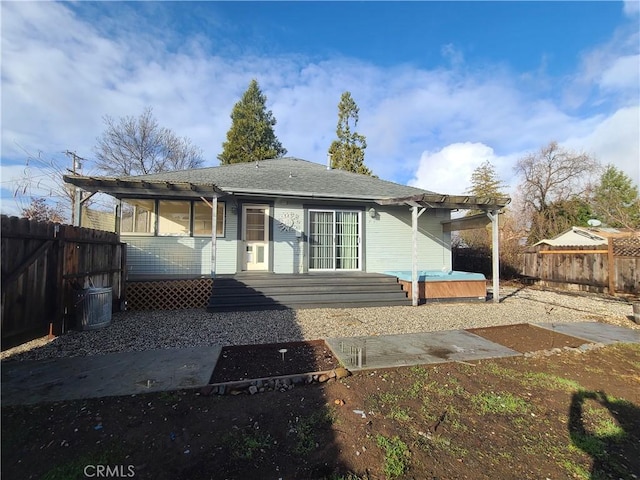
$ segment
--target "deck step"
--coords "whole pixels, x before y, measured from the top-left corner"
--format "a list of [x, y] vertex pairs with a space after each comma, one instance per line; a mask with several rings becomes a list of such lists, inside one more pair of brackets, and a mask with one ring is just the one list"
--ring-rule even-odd
[[407, 295], [402, 289], [396, 278], [379, 274], [352, 273], [346, 274], [329, 274], [289, 275], [245, 273], [233, 276], [221, 276], [215, 279], [213, 291], [207, 310], [212, 311], [239, 311], [272, 309], [333, 308], [348, 308], [382, 306], [410, 305]]

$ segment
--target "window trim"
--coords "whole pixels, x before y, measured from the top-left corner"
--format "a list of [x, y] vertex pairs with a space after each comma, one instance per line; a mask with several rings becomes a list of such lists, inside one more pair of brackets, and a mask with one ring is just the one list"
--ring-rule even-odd
[[[189, 201], [181, 200], [167, 199], [156, 199], [156, 211], [157, 225], [156, 236], [161, 237], [190, 237], [192, 233], [193, 211], [193, 202]], [[167, 217], [163, 217], [160, 213], [160, 204], [163, 202], [170, 202], [187, 204], [188, 208], [188, 214], [187, 231], [184, 233], [162, 233], [160, 228], [161, 218], [169, 218]]]
[[[154, 199], [150, 200], [153, 204], [153, 209], [151, 212], [153, 216], [152, 227], [150, 232], [132, 232], [130, 231], [126, 232], [122, 231], [122, 226], [123, 218], [122, 211], [122, 207], [120, 204], [120, 211], [118, 217], [119, 227], [119, 231], [120, 235], [125, 236], [143, 236], [148, 237], [157, 236], [158, 222], [157, 212], [158, 208], [157, 201]], [[120, 199], [121, 203], [130, 203], [126, 200], [148, 200], [150, 199], [141, 198], [129, 197]]]
[[[217, 233], [217, 224], [216, 227], [216, 238], [225, 238], [226, 228], [226, 201], [218, 201], [217, 204], [219, 209], [222, 208], [222, 214], [217, 216], [222, 218], [222, 233]], [[196, 238], [210, 238], [212, 233], [207, 233], [195, 234], [192, 228], [192, 236]], [[192, 208], [192, 221], [195, 222], [195, 202], [201, 202], [207, 204], [201, 200], [194, 200], [192, 203], [194, 204]]]
[[[206, 203], [201, 200], [178, 200], [167, 198], [161, 199], [151, 199], [153, 206], [152, 215], [153, 213], [152, 232], [122, 232], [122, 207], [120, 210], [117, 221], [119, 222], [119, 234], [123, 236], [167, 237], [176, 237], [183, 238], [187, 237], [202, 238], [211, 238], [211, 233], [199, 234], [194, 234], [195, 212], [195, 206], [196, 202]], [[160, 207], [160, 201], [181, 201], [189, 204], [189, 232], [186, 234], [162, 234], [159, 227], [160, 217], [159, 213]], [[218, 201], [217, 204], [222, 211], [218, 216], [221, 220], [221, 233], [217, 233], [217, 225], [216, 228], [216, 238], [226, 238], [226, 201]], [[130, 203], [130, 201], [150, 200], [147, 198], [128, 197], [120, 199], [121, 203]]]

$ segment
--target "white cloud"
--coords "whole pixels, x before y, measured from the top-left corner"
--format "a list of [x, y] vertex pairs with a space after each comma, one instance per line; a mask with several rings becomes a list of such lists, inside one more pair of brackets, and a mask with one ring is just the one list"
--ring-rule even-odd
[[640, 0], [623, 0], [623, 5], [624, 5], [623, 9], [625, 14], [630, 17], [634, 17], [640, 14]]
[[640, 83], [640, 55], [635, 55], [627, 55], [614, 59], [608, 69], [602, 72], [600, 83], [601, 87], [610, 90], [619, 90], [626, 89], [635, 90], [637, 94]]
[[444, 194], [465, 194], [471, 186], [470, 178], [474, 170], [487, 160], [495, 167], [497, 175], [504, 181], [502, 169], [503, 170], [509, 159], [497, 156], [492, 148], [482, 143], [474, 143], [467, 142], [448, 145], [440, 150], [432, 152], [426, 151], [422, 153], [415, 177], [410, 181], [409, 185]]
[[566, 139], [562, 144], [577, 150], [583, 150], [595, 156], [598, 161], [604, 165], [611, 164], [623, 171], [640, 186], [640, 106], [622, 108], [605, 118], [586, 135]]

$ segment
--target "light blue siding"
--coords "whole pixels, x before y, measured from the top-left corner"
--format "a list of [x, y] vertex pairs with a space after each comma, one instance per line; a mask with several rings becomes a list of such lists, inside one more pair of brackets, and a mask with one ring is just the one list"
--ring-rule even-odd
[[[365, 228], [366, 236], [365, 247], [367, 271], [382, 273], [389, 270], [411, 270], [413, 257], [411, 209], [407, 206], [399, 207], [388, 207], [376, 206], [376, 218], [371, 218], [368, 214], [364, 216], [366, 224]], [[449, 233], [443, 233], [441, 222], [449, 219], [449, 212], [442, 210], [426, 210], [419, 218], [418, 227], [418, 270], [432, 270], [451, 269], [451, 238]]]
[[[207, 237], [176, 237], [124, 236], [120, 238], [127, 243], [127, 257], [129, 276], [163, 275], [169, 277], [173, 275], [211, 275], [211, 239]], [[368, 204], [353, 207], [365, 207], [361, 217], [363, 225], [363, 271], [383, 273], [390, 270], [412, 270], [412, 245], [411, 212], [409, 207], [386, 207]], [[301, 201], [291, 200], [280, 200], [271, 208], [273, 237], [271, 268], [274, 273], [305, 273], [308, 269], [305, 244], [306, 234], [305, 212]], [[419, 241], [418, 270], [451, 270], [450, 234], [442, 232], [441, 222], [449, 219], [449, 211], [427, 209], [419, 219]], [[241, 270], [239, 255], [241, 242], [238, 241], [238, 213], [229, 204], [226, 210], [225, 235], [217, 238], [217, 274], [233, 274]], [[370, 216], [369, 210], [372, 206], [376, 211], [375, 219]], [[280, 226], [281, 221], [287, 224], [294, 223], [287, 229]]]
[[304, 247], [303, 238], [301, 234], [304, 230], [304, 211], [301, 203], [293, 201], [282, 201], [276, 203], [273, 209], [273, 258], [273, 271], [276, 273], [301, 273], [305, 271], [306, 267], [306, 260], [304, 257]]
[[[122, 235], [120, 240], [127, 244], [127, 269], [130, 277], [139, 277], [160, 275], [169, 277], [182, 275], [207, 276], [211, 274], [211, 237], [145, 236], [138, 236]], [[230, 208], [226, 212], [225, 231], [225, 236], [217, 239], [216, 274], [231, 274], [236, 273], [237, 263], [237, 214], [232, 212]]]

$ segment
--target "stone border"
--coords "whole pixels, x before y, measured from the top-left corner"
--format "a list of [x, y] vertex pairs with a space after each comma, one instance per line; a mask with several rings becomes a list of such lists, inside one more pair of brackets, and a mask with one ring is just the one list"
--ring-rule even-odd
[[296, 386], [301, 386], [313, 383], [324, 383], [331, 379], [338, 380], [350, 376], [351, 372], [343, 367], [339, 367], [333, 370], [319, 371], [306, 373], [285, 375], [279, 376], [224, 382], [213, 384], [209, 384], [200, 388], [200, 394], [206, 396], [215, 395], [228, 395], [251, 394], [261, 393], [269, 391], [277, 391], [284, 392], [289, 390]]

